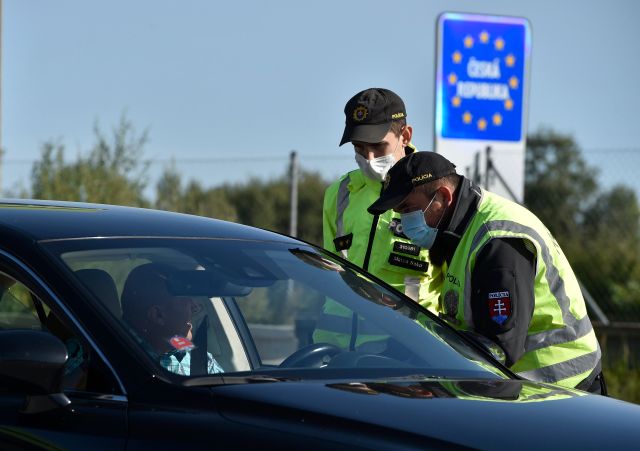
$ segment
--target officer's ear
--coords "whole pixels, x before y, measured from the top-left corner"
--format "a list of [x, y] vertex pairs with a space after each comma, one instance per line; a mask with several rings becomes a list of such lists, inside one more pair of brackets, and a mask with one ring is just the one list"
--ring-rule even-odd
[[413, 131], [412, 126], [408, 125], [405, 125], [401, 132], [402, 147], [403, 146], [407, 146], [411, 141]]
[[453, 191], [451, 187], [445, 184], [438, 187], [437, 192], [440, 198], [441, 203], [443, 208], [446, 208], [452, 204], [453, 200]]

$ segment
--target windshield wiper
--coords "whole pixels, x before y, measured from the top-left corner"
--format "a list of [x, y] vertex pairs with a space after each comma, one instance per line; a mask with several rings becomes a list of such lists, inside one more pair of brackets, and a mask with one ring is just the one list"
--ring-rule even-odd
[[219, 374], [220, 375], [215, 375], [191, 378], [184, 381], [183, 386], [209, 386], [228, 385], [275, 382], [284, 382], [297, 380], [301, 380], [297, 378], [283, 377], [277, 377], [269, 375], [256, 375], [238, 376]]
[[243, 376], [239, 377], [225, 378], [225, 383], [256, 383], [279, 382], [284, 382], [296, 380], [301, 380], [288, 377], [279, 377], [268, 375], [253, 375], [251, 376]]
[[452, 378], [449, 376], [429, 374], [413, 374], [405, 376], [397, 376], [385, 378], [388, 380], [414, 380], [435, 379], [447, 379]]

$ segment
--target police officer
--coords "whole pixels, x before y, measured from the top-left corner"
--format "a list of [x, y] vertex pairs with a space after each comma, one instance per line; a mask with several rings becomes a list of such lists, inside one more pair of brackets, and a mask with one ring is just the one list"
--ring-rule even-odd
[[[435, 309], [440, 286], [443, 281], [441, 271], [429, 264], [427, 250], [413, 244], [403, 233], [400, 215], [392, 211], [369, 214], [366, 208], [379, 197], [386, 172], [401, 158], [416, 151], [411, 142], [413, 129], [406, 121], [407, 114], [404, 103], [398, 95], [388, 89], [372, 88], [357, 93], [345, 104], [345, 127], [340, 144], [352, 143], [358, 168], [345, 174], [327, 188], [324, 198], [323, 211], [323, 225], [324, 247], [338, 254], [373, 274], [428, 308]], [[324, 310], [325, 315], [318, 324], [314, 339], [335, 342], [330, 332], [341, 333], [350, 330], [354, 318], [350, 318], [350, 312], [345, 312], [328, 302]], [[370, 341], [374, 336], [361, 330], [357, 342]]]
[[429, 250], [430, 260], [447, 268], [437, 309], [442, 316], [457, 328], [478, 332], [499, 344], [505, 351], [507, 364], [513, 371], [526, 378], [606, 394], [601, 372], [601, 353], [576, 277], [558, 244], [547, 229], [536, 216], [522, 206], [475, 186], [470, 180], [456, 174], [455, 166], [441, 155], [433, 152], [419, 152], [403, 157], [387, 174], [382, 194], [368, 209], [373, 214], [380, 214], [390, 209], [400, 213], [404, 232], [414, 244]]
[[438, 271], [429, 264], [427, 251], [411, 243], [403, 233], [399, 215], [391, 211], [369, 214], [366, 208], [379, 197], [386, 172], [401, 158], [416, 151], [411, 142], [413, 128], [406, 121], [406, 112], [404, 103], [398, 95], [388, 89], [374, 88], [359, 92], [348, 101], [344, 109], [346, 123], [340, 146], [350, 142], [355, 152], [355, 159], [359, 168], [344, 175], [327, 188], [325, 193], [323, 211], [323, 225], [324, 247], [337, 253], [383, 280], [414, 299], [419, 300], [428, 307], [435, 307], [438, 293], [434, 279]]

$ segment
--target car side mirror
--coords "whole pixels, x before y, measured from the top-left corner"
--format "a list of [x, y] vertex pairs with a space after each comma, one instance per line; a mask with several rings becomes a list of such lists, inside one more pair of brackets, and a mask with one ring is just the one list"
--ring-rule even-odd
[[503, 365], [506, 365], [506, 355], [502, 347], [490, 339], [479, 333], [474, 331], [464, 330], [463, 333], [482, 346], [492, 357]]
[[0, 334], [0, 377], [8, 388], [25, 393], [27, 398], [21, 413], [40, 413], [64, 407], [70, 404], [70, 400], [62, 392], [62, 385], [64, 373], [64, 366], [67, 360], [67, 351], [65, 345], [55, 336], [47, 332], [31, 330], [2, 330]]

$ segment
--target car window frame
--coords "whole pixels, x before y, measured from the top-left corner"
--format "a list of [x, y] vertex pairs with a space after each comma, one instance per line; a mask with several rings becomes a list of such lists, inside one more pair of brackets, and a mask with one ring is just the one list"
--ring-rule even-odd
[[262, 367], [262, 364], [259, 352], [244, 316], [234, 297], [221, 297], [222, 301], [235, 328], [235, 330], [239, 337], [251, 367], [249, 371], [254, 371]]
[[[382, 280], [344, 259], [314, 244], [299, 240], [293, 243], [277, 240], [251, 240], [247, 240], [262, 243], [274, 242], [283, 245], [308, 247], [320, 255], [337, 261], [342, 265], [380, 286], [393, 292], [415, 311], [409, 318], [415, 318], [420, 312], [454, 335], [461, 344], [465, 344], [478, 353], [489, 363], [510, 379], [522, 379], [494, 358], [487, 349], [477, 342], [459, 331], [430, 311], [404, 294], [399, 292]], [[39, 241], [43, 250], [56, 264], [64, 273], [73, 276], [73, 272], [66, 264], [61, 264], [59, 244], [75, 241], [107, 241], [118, 240], [147, 241], [180, 240], [191, 241], [195, 239], [218, 241], [226, 241], [226, 238], [216, 237], [149, 236], [112, 236], [108, 237], [93, 237], [49, 239]], [[146, 371], [160, 377], [164, 381], [181, 385], [188, 378], [222, 378], [224, 373], [219, 374], [186, 376], [173, 373], [163, 368], [156, 362], [137, 344], [131, 346], [141, 358], [140, 363], [144, 364]], [[246, 323], [247, 336], [242, 337], [243, 343], [252, 343], [254, 355], [250, 357], [251, 364], [255, 365], [252, 371], [262, 369], [261, 360], [252, 336]], [[122, 323], [113, 317], [111, 322], [119, 324], [117, 330], [121, 331], [129, 343], [133, 343], [133, 338]], [[234, 323], [238, 331], [243, 323], [236, 320], [239, 316], [244, 322], [244, 315], [236, 313]], [[249, 346], [244, 345], [244, 349], [249, 355], [252, 351]], [[99, 305], [107, 313], [107, 308], [99, 303], [91, 302]]]
[[110, 393], [96, 392], [66, 388], [64, 392], [87, 399], [94, 398], [104, 400], [128, 402], [128, 394], [122, 379], [102, 350], [91, 335], [75, 317], [70, 310], [60, 298], [39, 275], [20, 259], [4, 249], [0, 249], [0, 270], [23, 285], [37, 297], [38, 301], [46, 305], [66, 322], [72, 329], [91, 349], [94, 356], [100, 359], [102, 364], [109, 370], [119, 392], [118, 394]]

